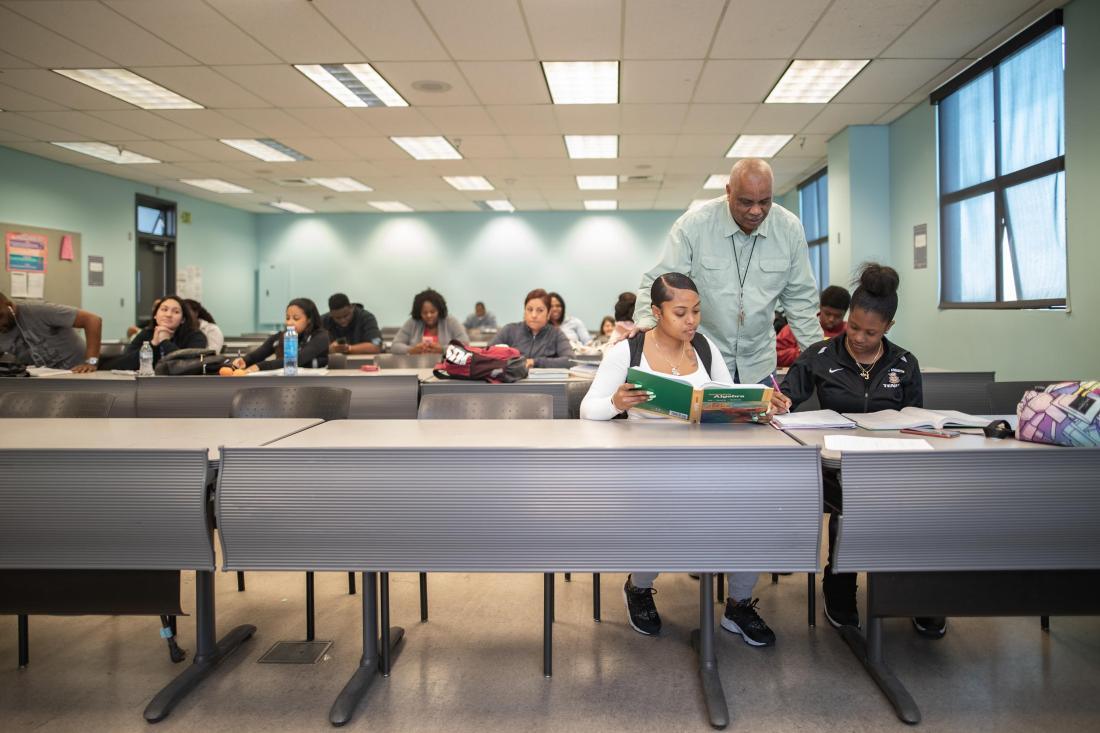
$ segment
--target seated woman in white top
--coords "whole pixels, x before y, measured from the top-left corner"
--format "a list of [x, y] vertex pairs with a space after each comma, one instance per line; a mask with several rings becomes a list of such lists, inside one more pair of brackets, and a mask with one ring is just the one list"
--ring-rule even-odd
[[[706, 359], [692, 346], [700, 321], [700, 301], [697, 287], [688, 276], [678, 273], [667, 273], [655, 279], [651, 289], [652, 310], [657, 323], [656, 328], [632, 337], [644, 341], [638, 368], [650, 372], [674, 376], [698, 386], [710, 381], [733, 382], [728, 368], [716, 344], [704, 335], [709, 351], [709, 371], [705, 364]], [[625, 412], [629, 419], [672, 419], [659, 415], [630, 409], [648, 400], [647, 392], [626, 381], [630, 360], [630, 339], [618, 343], [607, 351], [580, 409], [581, 419], [606, 420], [614, 418]], [[721, 624], [724, 629], [740, 635], [751, 646], [764, 646], [774, 643], [775, 635], [755, 610], [756, 602], [751, 596], [757, 577], [757, 573], [728, 573], [729, 595]], [[635, 571], [628, 576], [624, 589], [629, 622], [636, 631], [648, 635], [660, 633], [661, 621], [653, 600], [655, 573]]]
[[199, 329], [207, 338], [207, 348], [220, 353], [224, 345], [224, 335], [212, 316], [199, 301], [192, 299], [186, 299], [185, 304], [192, 310], [197, 320]]
[[574, 347], [586, 344], [591, 337], [583, 322], [575, 316], [566, 316], [566, 308], [565, 303], [561, 295], [552, 291], [549, 295], [551, 303], [549, 314], [549, 323], [559, 328], [566, 336]]

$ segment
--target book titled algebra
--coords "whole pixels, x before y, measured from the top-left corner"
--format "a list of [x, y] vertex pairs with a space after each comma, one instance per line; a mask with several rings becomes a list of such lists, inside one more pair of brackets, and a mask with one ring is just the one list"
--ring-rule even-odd
[[737, 423], [764, 422], [772, 398], [773, 388], [763, 385], [746, 385], [710, 382], [696, 388], [685, 380], [669, 375], [660, 375], [634, 368], [629, 368], [626, 380], [650, 392], [654, 397], [634, 408], [665, 415], [693, 423]]

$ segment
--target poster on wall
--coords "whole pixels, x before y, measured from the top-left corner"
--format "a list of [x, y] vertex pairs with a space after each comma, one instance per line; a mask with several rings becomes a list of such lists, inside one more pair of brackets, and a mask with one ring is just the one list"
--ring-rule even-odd
[[46, 236], [41, 234], [8, 232], [6, 236], [6, 253], [7, 271], [12, 272], [26, 272], [45, 273], [47, 269], [47, 248], [48, 240]]
[[927, 224], [914, 225], [913, 233], [914, 269], [927, 269]]
[[176, 280], [176, 288], [175, 292], [182, 297], [201, 301], [203, 288], [202, 279], [202, 271], [199, 266], [191, 265], [178, 269]]

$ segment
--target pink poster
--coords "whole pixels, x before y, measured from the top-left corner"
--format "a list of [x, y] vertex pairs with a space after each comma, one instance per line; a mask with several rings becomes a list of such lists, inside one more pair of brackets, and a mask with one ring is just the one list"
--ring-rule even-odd
[[74, 259], [74, 255], [71, 235], [63, 235], [61, 241], [59, 256], [59, 259], [65, 261], [71, 261]]

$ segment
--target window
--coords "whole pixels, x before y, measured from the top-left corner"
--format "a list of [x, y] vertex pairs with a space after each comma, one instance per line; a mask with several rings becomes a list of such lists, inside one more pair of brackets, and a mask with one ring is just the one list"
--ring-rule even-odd
[[144, 205], [140, 203], [137, 206], [137, 229], [139, 233], [164, 237], [171, 237], [175, 235], [174, 216], [174, 206], [162, 206]]
[[1060, 11], [1055, 11], [931, 95], [938, 107], [940, 183], [941, 308], [1064, 308], [1067, 294], [1064, 125], [1064, 37]]
[[829, 285], [828, 240], [828, 185], [827, 169], [823, 169], [799, 186], [799, 199], [800, 215], [808, 242], [811, 267], [818, 285], [819, 292]]

